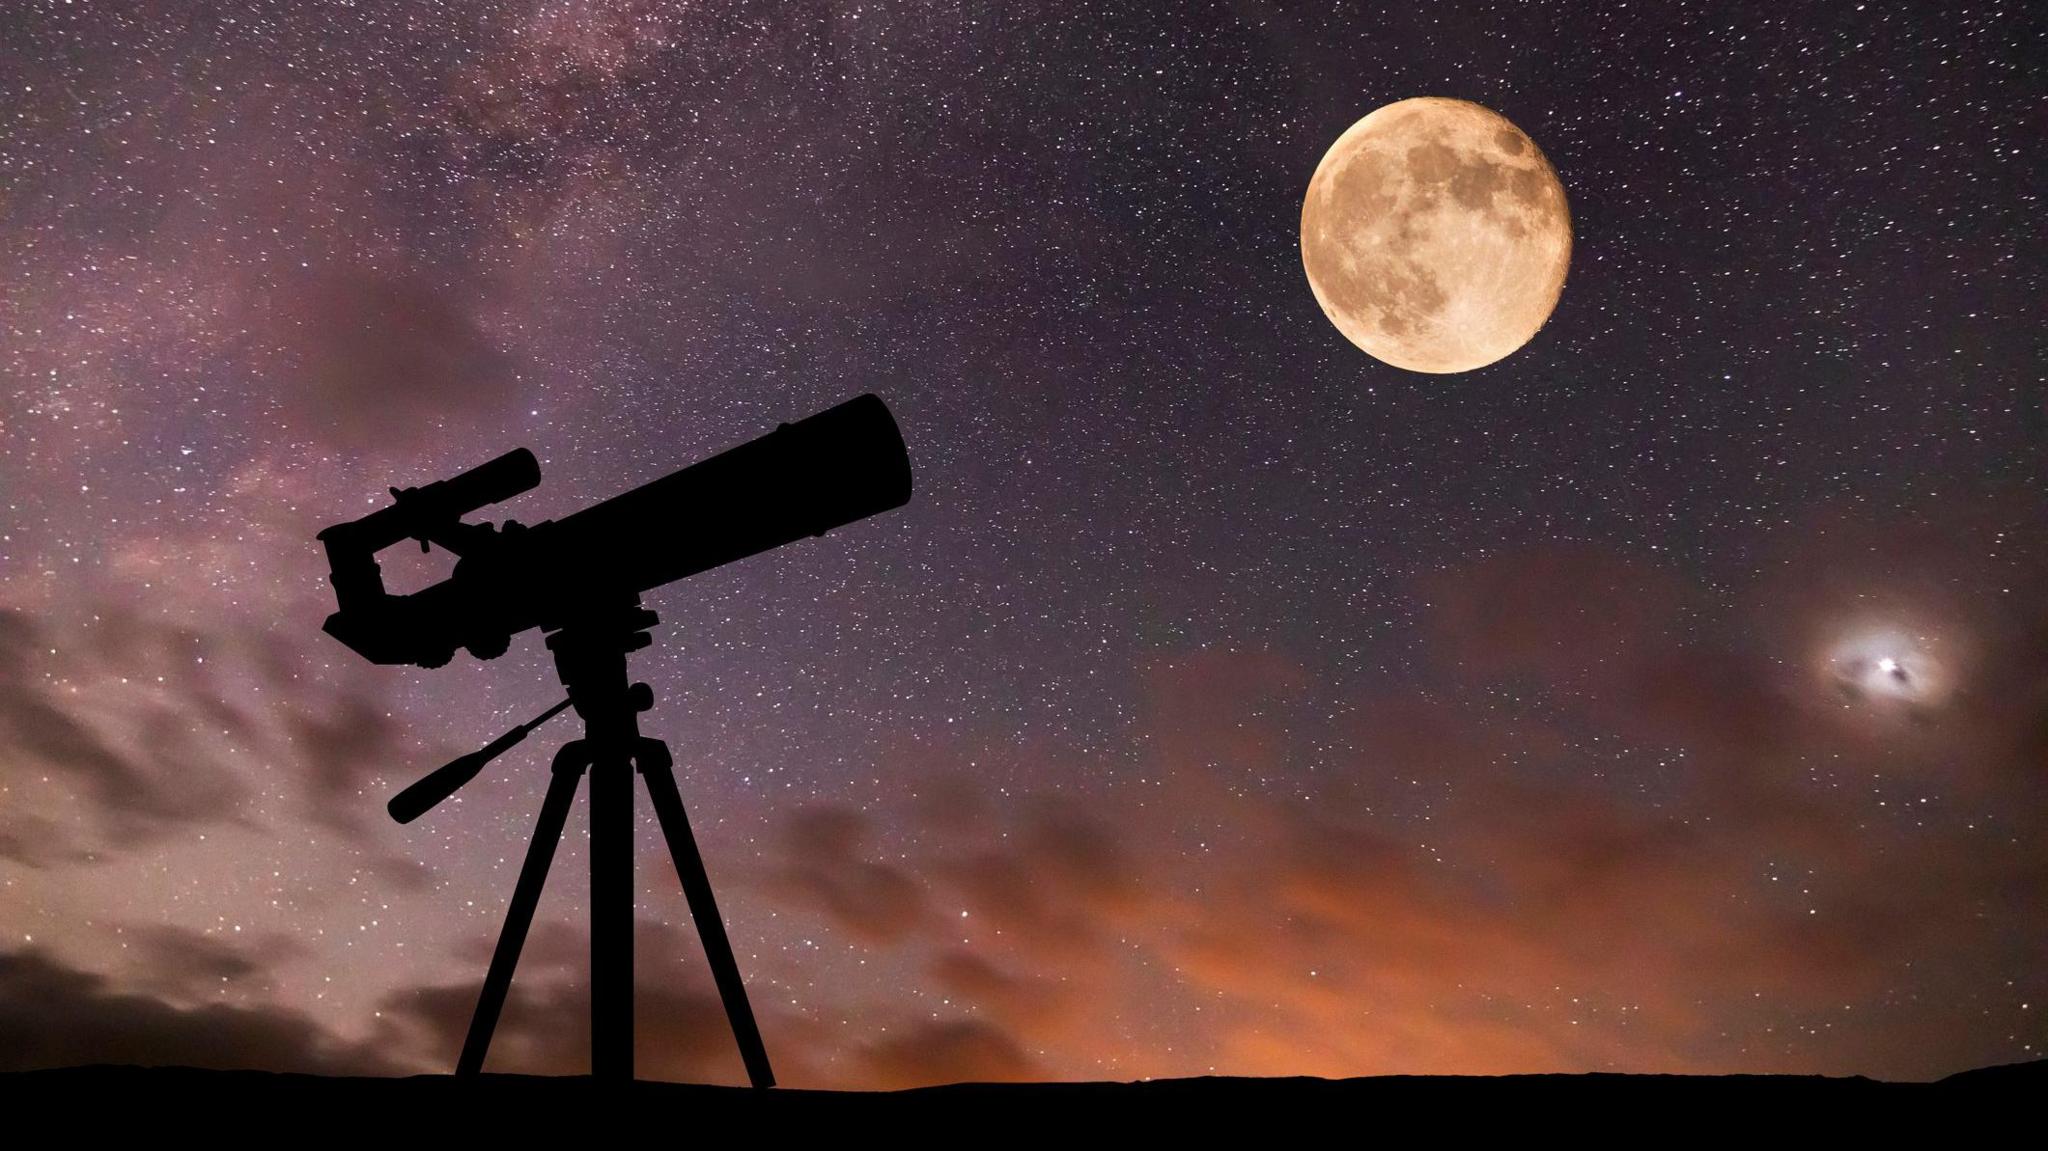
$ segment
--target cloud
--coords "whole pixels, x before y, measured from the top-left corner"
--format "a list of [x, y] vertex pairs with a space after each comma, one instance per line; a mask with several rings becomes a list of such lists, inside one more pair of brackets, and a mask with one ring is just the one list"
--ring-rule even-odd
[[[211, 709], [179, 706], [206, 693], [202, 684], [182, 693], [152, 694], [146, 689], [124, 691], [113, 683], [90, 648], [78, 652], [21, 611], [0, 608], [0, 769], [55, 771], [77, 782], [114, 842], [146, 841], [180, 825], [219, 820], [230, 815], [244, 790], [236, 777], [209, 754], [208, 741], [194, 733], [189, 716]], [[53, 821], [32, 811], [10, 811], [4, 831], [17, 842], [56, 851]]]
[[0, 859], [9, 860], [33, 869], [41, 869], [63, 864], [89, 862], [91, 855], [78, 847], [72, 837], [57, 823], [33, 812], [10, 811], [0, 818]]
[[267, 993], [275, 989], [270, 973], [275, 966], [308, 954], [306, 946], [291, 936], [279, 933], [229, 940], [171, 924], [142, 924], [123, 931], [124, 938], [132, 940], [135, 948], [127, 966], [132, 980], [140, 988], [169, 1002], [190, 1004], [215, 998], [224, 991]]
[[[723, 1008], [690, 933], [642, 919], [635, 923], [635, 1037], [637, 1077], [676, 1081], [743, 1083], [747, 1081]], [[534, 924], [491, 1044], [486, 1070], [528, 1074], [587, 1075], [590, 1055], [589, 938], [586, 929], [555, 919]], [[496, 939], [494, 934], [469, 937], [455, 945], [454, 955], [477, 968], [476, 981], [405, 988], [391, 992], [381, 1000], [378, 1043], [430, 1069], [452, 1068], [461, 1050]], [[765, 1032], [775, 1032], [768, 1020], [773, 1007], [756, 990], [754, 1004]], [[801, 1063], [801, 1052], [783, 1051], [792, 1061]]]
[[[301, 645], [282, 645], [262, 625], [231, 617], [196, 626], [149, 618], [102, 597], [87, 596], [84, 610], [71, 604], [40, 612], [0, 606], [0, 782], [12, 782], [20, 799], [0, 815], [0, 854], [31, 864], [141, 850], [185, 829], [227, 825], [256, 826], [278, 809], [255, 799], [287, 798], [310, 819], [366, 845], [371, 843], [366, 789], [373, 780], [402, 776], [422, 755], [391, 716], [393, 678], [382, 669], [349, 667], [339, 676], [300, 675]], [[429, 874], [387, 859], [377, 864], [386, 876], [418, 888]]]
[[375, 859], [367, 866], [382, 890], [410, 894], [435, 890], [438, 883], [438, 874], [434, 868], [415, 859], [400, 854], [388, 854]]
[[[744, 1073], [718, 998], [712, 994], [644, 981], [635, 985], [635, 1073], [640, 1078], [688, 1082], [745, 1082]], [[587, 982], [533, 981], [522, 968], [522, 979], [515, 981], [493, 1035], [486, 1071], [550, 1075], [588, 1075], [590, 1054], [590, 1000]], [[410, 1053], [425, 1068], [452, 1069], [461, 1050], [479, 995], [480, 982], [401, 989], [381, 1001], [379, 1047]]]
[[803, 808], [789, 817], [783, 830], [787, 861], [769, 881], [770, 891], [801, 906], [823, 912], [834, 925], [858, 939], [889, 943], [913, 930], [928, 914], [923, 887], [898, 868], [864, 858], [862, 853], [869, 830], [866, 818], [850, 808], [819, 805]]
[[1051, 962], [1085, 959], [1101, 949], [1106, 928], [1144, 904], [1138, 888], [1139, 867], [1112, 828], [1071, 799], [1050, 794], [1028, 797], [1012, 834], [981, 842], [1001, 844], [938, 858], [930, 867], [955, 892], [971, 914]]
[[[583, 930], [557, 920], [543, 920], [533, 924], [522, 947], [520, 971], [551, 971], [557, 974], [579, 972], [585, 969], [588, 959], [588, 936]], [[488, 965], [494, 954], [498, 936], [494, 933], [489, 935], [475, 935], [460, 941], [452, 950], [453, 955], [464, 962], [482, 967]], [[643, 937], [649, 926], [643, 921], [636, 924], [636, 957], [647, 948]]]
[[303, 766], [302, 783], [309, 788], [309, 815], [315, 820], [343, 830], [360, 830], [366, 817], [362, 799], [365, 785], [370, 779], [400, 774], [411, 755], [400, 747], [400, 724], [393, 718], [388, 706], [357, 689], [343, 693], [318, 712], [301, 705], [291, 712], [286, 722]]
[[305, 432], [342, 448], [387, 450], [417, 444], [442, 425], [460, 425], [500, 413], [518, 393], [518, 371], [510, 356], [477, 320], [475, 297], [458, 288], [362, 267], [328, 271], [293, 282], [263, 302], [261, 314], [271, 377], [280, 381], [286, 414]]
[[10, 1071], [98, 1063], [186, 1066], [338, 1074], [393, 1074], [402, 1069], [374, 1049], [341, 1041], [298, 1012], [276, 1007], [250, 1008], [216, 1004], [182, 1009], [150, 995], [114, 989], [104, 977], [67, 966], [48, 955], [34, 950], [0, 954], [0, 1070]]
[[1076, 1014], [1083, 1004], [1076, 988], [1055, 976], [1035, 976], [1004, 969], [987, 958], [962, 948], [939, 953], [926, 969], [938, 988], [974, 1006], [992, 1019], [1038, 1031], [1057, 1028], [1076, 1021]]
[[[1038, 1021], [1059, 992], [988, 968], [972, 956], [960, 955], [941, 965], [942, 979], [991, 1006], [990, 1018], [931, 1019], [880, 1009], [881, 1018], [861, 1018], [857, 1028], [830, 1025], [782, 1000], [755, 971], [750, 1000], [781, 1084], [817, 1088], [889, 1089], [941, 1082], [1041, 1079], [1046, 1071], [1026, 1051], [1003, 1017]], [[729, 1025], [691, 932], [641, 919], [635, 926], [635, 1072], [646, 1079], [735, 1083], [746, 1081]], [[589, 1058], [588, 934], [580, 925], [544, 920], [535, 925], [494, 1037], [487, 1070], [544, 1074], [585, 1074]], [[480, 982], [417, 987], [394, 992], [380, 1003], [379, 1044], [429, 1067], [452, 1067], [466, 1035], [480, 986]], [[486, 964], [494, 938], [476, 936], [455, 949], [467, 963]]]
[[1424, 587], [1437, 653], [1451, 664], [1488, 679], [1525, 676], [1549, 687], [1611, 684], [1645, 649], [1668, 645], [1677, 634], [1687, 602], [1687, 588], [1670, 573], [1597, 547], [1578, 545], [1511, 551], [1437, 573]]
[[1045, 1072], [1007, 1033], [991, 1025], [971, 1020], [923, 1022], [902, 1033], [863, 1048], [859, 1054], [861, 1079], [876, 1089], [890, 1090], [950, 1082], [983, 1082], [1026, 1081], [1045, 1078]]

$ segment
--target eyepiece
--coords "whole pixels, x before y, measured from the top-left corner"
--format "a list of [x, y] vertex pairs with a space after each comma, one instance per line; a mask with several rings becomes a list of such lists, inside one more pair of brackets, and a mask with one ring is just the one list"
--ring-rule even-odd
[[352, 558], [358, 555], [364, 557], [437, 525], [448, 524], [477, 509], [510, 498], [538, 486], [541, 477], [537, 459], [530, 450], [521, 447], [453, 477], [412, 489], [392, 489], [394, 504], [356, 520], [334, 525], [320, 532], [317, 538], [327, 543], [330, 556], [335, 556], [337, 545]]

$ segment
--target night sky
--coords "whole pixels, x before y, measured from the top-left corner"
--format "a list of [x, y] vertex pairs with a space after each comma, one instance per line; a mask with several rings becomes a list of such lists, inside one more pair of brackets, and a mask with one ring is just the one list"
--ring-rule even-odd
[[[905, 429], [918, 485], [908, 508], [659, 590], [646, 731], [667, 738], [778, 1073], [790, 1085], [884, 1087], [957, 1079], [1550, 1071], [1811, 1072], [1917, 1078], [2041, 1056], [2048, 1029], [2048, 568], [2044, 398], [2040, 13], [2023, 3], [1213, 5], [105, 2], [31, 0], [0, 13], [0, 1068], [120, 1061], [401, 1073], [451, 1068], [558, 744], [576, 725], [558, 718], [441, 809], [401, 829], [382, 810], [394, 790], [560, 698], [540, 636], [435, 670], [373, 668], [318, 630], [332, 603], [315, 531], [522, 444], [542, 459], [542, 486], [485, 514], [536, 523], [870, 390]], [[1547, 153], [1570, 199], [1575, 246], [1558, 309], [1520, 352], [1464, 375], [1416, 375], [1372, 361], [1325, 320], [1302, 274], [1301, 196], [1329, 143], [1372, 108], [1422, 94], [1472, 99], [1509, 117]], [[643, 1077], [740, 1082], [742, 1070], [642, 793], [638, 1064]], [[581, 1074], [588, 1058], [583, 808], [578, 801], [489, 1066]], [[401, 591], [445, 575], [448, 560], [394, 548], [385, 569]]]

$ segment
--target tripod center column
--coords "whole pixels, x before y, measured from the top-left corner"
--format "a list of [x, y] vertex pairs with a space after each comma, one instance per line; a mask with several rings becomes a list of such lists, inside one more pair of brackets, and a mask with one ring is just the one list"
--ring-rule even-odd
[[628, 680], [626, 655], [651, 643], [645, 629], [657, 621], [654, 613], [639, 608], [636, 603], [575, 620], [549, 636], [548, 643], [573, 706], [584, 720], [592, 762], [588, 772], [590, 804], [589, 815], [592, 1050], [592, 1075], [599, 1080], [631, 1081], [634, 1067], [633, 973], [635, 778], [632, 756], [639, 740], [637, 714], [644, 700], [636, 699]]

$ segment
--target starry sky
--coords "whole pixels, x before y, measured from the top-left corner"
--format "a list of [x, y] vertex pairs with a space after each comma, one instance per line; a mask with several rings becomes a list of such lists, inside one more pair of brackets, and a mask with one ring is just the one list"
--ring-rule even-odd
[[[891, 1087], [958, 1079], [1551, 1071], [1810, 1072], [1916, 1078], [2039, 1056], [2048, 1040], [2048, 560], [2043, 525], [2041, 14], [2020, 3], [862, 4], [529, 0], [218, 3], [25, 0], [0, 12], [0, 1068], [122, 1061], [403, 1074], [451, 1067], [540, 801], [559, 718], [439, 810], [399, 828], [382, 811], [391, 792], [560, 698], [540, 636], [436, 670], [373, 668], [318, 631], [331, 602], [315, 531], [521, 444], [541, 458], [542, 486], [490, 513], [536, 523], [868, 390], [885, 397], [906, 433], [918, 487], [909, 507], [649, 594], [664, 623], [634, 668], [657, 692], [644, 728], [667, 739], [779, 1077], [796, 1086]], [[1301, 271], [1300, 197], [1329, 142], [1372, 108], [1418, 94], [1476, 100], [1520, 125], [1558, 169], [1574, 216], [1573, 263], [1556, 313], [1519, 353], [1464, 376], [1412, 375], [1359, 353], [1322, 316]], [[656, 1079], [744, 1078], [646, 803], [639, 808], [638, 1069]], [[580, 1074], [588, 1059], [583, 809], [578, 803], [489, 1067]], [[406, 591], [446, 575], [447, 557], [392, 549], [386, 578]]]

